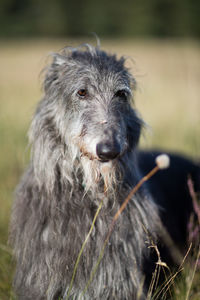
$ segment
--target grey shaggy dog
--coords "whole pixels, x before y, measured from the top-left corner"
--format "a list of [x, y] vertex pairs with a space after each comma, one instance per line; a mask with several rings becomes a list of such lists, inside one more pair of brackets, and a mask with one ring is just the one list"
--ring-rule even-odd
[[10, 237], [17, 263], [14, 284], [14, 288], [19, 299], [66, 299], [75, 263], [82, 245], [90, 229], [94, 216], [102, 198], [104, 202], [80, 261], [72, 288], [68, 299], [118, 299], [127, 300], [146, 299], [148, 287], [145, 280], [148, 274], [143, 270], [153, 270], [150, 248], [152, 241], [156, 242], [161, 226], [157, 208], [146, 189], [140, 189], [132, 199], [119, 219], [111, 235], [103, 257], [92, 282], [84, 295], [80, 296], [90, 277], [91, 272], [96, 263], [113, 217], [133, 186], [139, 181], [140, 177], [137, 165], [136, 150], [143, 122], [137, 114], [133, 104], [133, 94], [136, 83], [126, 67], [124, 58], [117, 59], [115, 55], [110, 55], [98, 48], [87, 45], [76, 48], [66, 48], [59, 54], [54, 54], [52, 63], [47, 67], [44, 83], [44, 96], [39, 104], [30, 127], [29, 136], [32, 147], [32, 156], [31, 161], [16, 191], [16, 198], [13, 206]]

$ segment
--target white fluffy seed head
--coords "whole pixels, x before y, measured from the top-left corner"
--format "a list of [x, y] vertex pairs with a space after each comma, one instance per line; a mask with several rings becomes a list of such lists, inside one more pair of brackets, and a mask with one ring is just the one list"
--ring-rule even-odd
[[162, 155], [158, 155], [155, 160], [156, 163], [159, 168], [160, 169], [164, 169], [169, 167], [170, 163], [170, 157], [166, 154], [160, 154]]

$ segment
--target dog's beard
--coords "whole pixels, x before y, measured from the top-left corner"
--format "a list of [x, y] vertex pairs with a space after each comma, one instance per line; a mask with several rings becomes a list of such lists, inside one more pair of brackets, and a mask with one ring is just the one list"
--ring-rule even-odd
[[86, 194], [88, 192], [92, 193], [93, 196], [103, 192], [108, 196], [116, 197], [115, 196], [116, 191], [121, 179], [121, 174], [118, 160], [115, 160], [103, 163], [96, 159], [92, 160], [88, 159], [88, 157], [84, 156], [82, 156], [80, 161], [83, 172], [83, 183], [85, 190]]

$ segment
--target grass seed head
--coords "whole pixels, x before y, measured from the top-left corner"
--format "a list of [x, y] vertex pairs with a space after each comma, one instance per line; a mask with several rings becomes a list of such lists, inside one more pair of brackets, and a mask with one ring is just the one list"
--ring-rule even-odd
[[155, 160], [156, 163], [160, 170], [161, 169], [165, 169], [169, 167], [170, 163], [170, 159], [168, 155], [166, 154], [160, 154], [162, 155], [158, 155]]

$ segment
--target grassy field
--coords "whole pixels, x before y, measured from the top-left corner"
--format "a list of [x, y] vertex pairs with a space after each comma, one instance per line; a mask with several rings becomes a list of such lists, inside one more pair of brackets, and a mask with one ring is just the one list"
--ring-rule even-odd
[[[194, 41], [177, 41], [173, 40], [163, 41], [116, 41], [102, 41], [102, 48], [119, 55], [124, 55], [128, 58], [127, 63], [138, 81], [138, 89], [135, 96], [135, 103], [142, 116], [148, 125], [141, 140], [141, 147], [146, 148], [157, 147], [177, 151], [196, 158], [200, 158], [200, 51], [200, 44]], [[27, 130], [36, 104], [42, 93], [39, 73], [45, 65], [49, 53], [57, 51], [67, 45], [76, 45], [81, 42], [72, 40], [36, 40], [0, 41], [0, 63], [1, 67], [0, 78], [0, 208], [0, 300], [11, 299], [11, 281], [13, 270], [13, 263], [11, 259], [10, 249], [7, 245], [8, 225], [14, 189], [24, 168], [27, 163], [29, 155], [27, 148]], [[177, 286], [177, 299], [190, 299], [195, 300], [200, 299], [200, 289], [198, 285], [199, 273], [197, 271], [189, 298], [181, 291], [185, 290], [190, 277], [190, 273], [184, 275]]]

